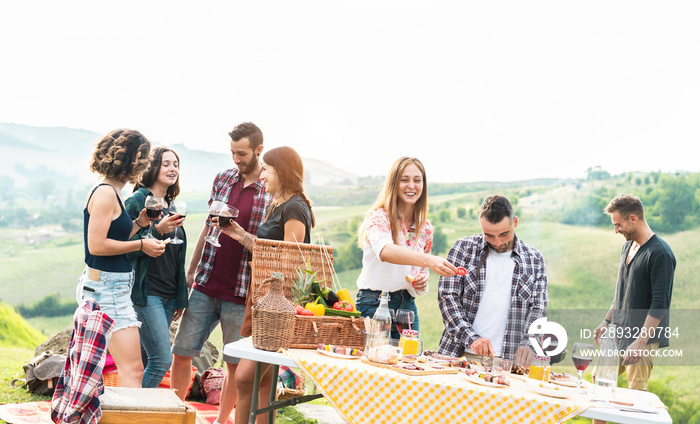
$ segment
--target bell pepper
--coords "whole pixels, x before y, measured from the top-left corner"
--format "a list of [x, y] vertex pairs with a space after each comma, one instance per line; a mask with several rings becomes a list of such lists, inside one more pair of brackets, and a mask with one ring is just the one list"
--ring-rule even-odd
[[319, 303], [319, 299], [317, 298], [318, 299], [314, 302], [310, 302], [305, 305], [305, 308], [311, 311], [312, 311], [314, 316], [321, 316], [325, 315], [325, 307], [323, 304]]
[[351, 304], [346, 301], [338, 301], [333, 304], [333, 309], [339, 310], [352, 312], [353, 308], [352, 304]]
[[349, 289], [343, 288], [336, 293], [340, 301], [347, 301], [351, 306], [352, 304], [352, 311], [356, 311], [356, 309], [352, 300], [352, 298], [348, 290]]

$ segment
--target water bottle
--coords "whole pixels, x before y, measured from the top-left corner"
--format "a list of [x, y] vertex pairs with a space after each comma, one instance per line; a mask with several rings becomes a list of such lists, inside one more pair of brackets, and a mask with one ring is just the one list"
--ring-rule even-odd
[[610, 324], [607, 329], [600, 350], [596, 367], [595, 382], [594, 393], [598, 396], [606, 398], [612, 398], [614, 394], [614, 390], [617, 385], [618, 372], [620, 360], [617, 350], [616, 336], [616, 325]]
[[390, 345], [391, 339], [391, 328], [392, 322], [388, 304], [390, 297], [388, 291], [382, 291], [380, 298], [380, 303], [373, 317], [370, 321], [370, 327], [367, 333], [367, 339], [365, 345], [365, 353], [368, 353], [372, 347], [384, 345]]

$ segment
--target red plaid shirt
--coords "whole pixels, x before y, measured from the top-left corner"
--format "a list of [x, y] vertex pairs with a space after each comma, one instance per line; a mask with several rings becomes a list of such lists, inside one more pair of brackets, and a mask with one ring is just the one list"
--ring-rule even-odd
[[[232, 188], [239, 180], [240, 175], [236, 167], [219, 173], [214, 180], [209, 201], [209, 205], [216, 200], [228, 203]], [[265, 211], [271, 197], [265, 190], [263, 181], [259, 179], [253, 184], [256, 190], [250, 220], [246, 231], [254, 235], [265, 218]], [[195, 277], [196, 284], [204, 287], [207, 283], [213, 266], [217, 248], [209, 243], [205, 243], [201, 259], [198, 265]], [[233, 294], [245, 299], [251, 278], [251, 271], [249, 263], [253, 256], [248, 250], [244, 249], [240, 259], [240, 263], [238, 277], [234, 287]], [[209, 226], [210, 235], [213, 227]], [[209, 217], [206, 222], [209, 224]]]
[[99, 399], [104, 390], [102, 378], [102, 372], [106, 357], [107, 344], [114, 327], [114, 321], [102, 311], [93, 299], [89, 299], [76, 309], [74, 316], [74, 328], [68, 348], [66, 363], [57, 383], [51, 404], [51, 417], [54, 423], [79, 424], [93, 424], [98, 422], [102, 415]]

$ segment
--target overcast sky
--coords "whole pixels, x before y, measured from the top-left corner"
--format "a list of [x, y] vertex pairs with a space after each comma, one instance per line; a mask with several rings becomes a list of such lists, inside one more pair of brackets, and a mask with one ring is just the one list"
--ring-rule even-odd
[[262, 128], [267, 148], [290, 144], [304, 157], [320, 159], [359, 175], [385, 175], [394, 159], [404, 155], [418, 156], [426, 165], [429, 181], [450, 182], [492, 180], [508, 181], [542, 177], [583, 177], [587, 168], [598, 165], [612, 173], [635, 170], [700, 171], [700, 3], [693, 1], [656, 2], [642, 1], [356, 1], [346, 2], [326, 1], [148, 1], [35, 1], [3, 2], [0, 8], [0, 121], [31, 125], [82, 128], [104, 133], [119, 127], [137, 128], [153, 141], [164, 144], [183, 143], [189, 147], [227, 153], [229, 130], [237, 123], [250, 119]]

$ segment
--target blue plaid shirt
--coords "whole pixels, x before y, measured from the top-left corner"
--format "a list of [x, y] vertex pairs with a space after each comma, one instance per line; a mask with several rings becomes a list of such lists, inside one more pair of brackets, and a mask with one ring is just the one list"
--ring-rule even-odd
[[[271, 197], [265, 190], [264, 182], [259, 179], [254, 183], [256, 191], [253, 202], [251, 215], [248, 227], [246, 231], [254, 235], [264, 220], [266, 209]], [[227, 203], [233, 187], [239, 180], [240, 175], [236, 167], [219, 173], [214, 180], [210, 197], [209, 205], [216, 200]], [[240, 260], [239, 273], [233, 291], [233, 295], [245, 298], [251, 281], [251, 271], [249, 263], [253, 254], [244, 248]], [[195, 282], [201, 286], [206, 285], [213, 266], [217, 248], [210, 243], [205, 243], [202, 256], [195, 274]], [[209, 234], [214, 230], [209, 226]], [[209, 223], [209, 217], [206, 222]]]
[[[472, 324], [479, 308], [486, 277], [486, 256], [488, 252], [488, 245], [482, 233], [458, 240], [446, 259], [456, 266], [463, 266], [468, 272], [463, 276], [441, 277], [439, 281], [438, 300], [445, 327], [439, 345], [439, 353], [457, 357], [462, 356], [472, 343], [481, 337], [472, 329]], [[511, 299], [506, 325], [502, 352], [504, 357], [512, 359], [519, 346], [530, 346], [527, 332], [532, 322], [545, 315], [548, 301], [546, 268], [543, 257], [540, 252], [522, 242], [516, 236], [512, 255], [515, 265], [512, 278]]]

